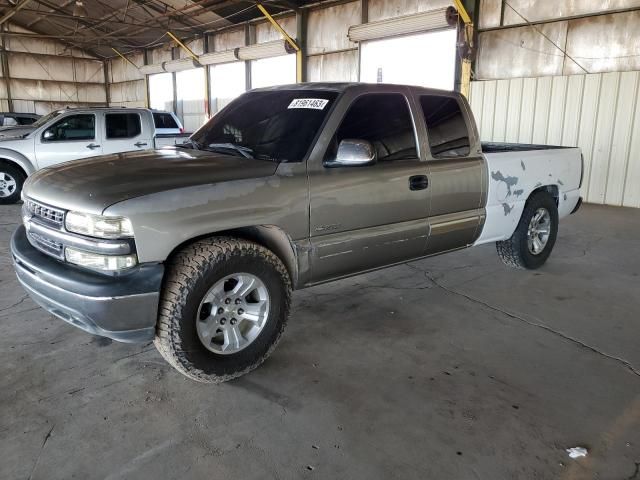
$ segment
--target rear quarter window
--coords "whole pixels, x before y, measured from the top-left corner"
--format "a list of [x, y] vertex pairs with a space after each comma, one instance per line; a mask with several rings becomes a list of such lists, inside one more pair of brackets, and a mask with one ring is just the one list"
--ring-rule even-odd
[[173, 116], [167, 113], [153, 113], [155, 128], [168, 128], [177, 129], [179, 128]]
[[459, 102], [453, 97], [434, 95], [422, 95], [420, 101], [426, 124], [431, 153], [434, 158], [451, 158], [468, 156], [470, 152], [470, 135]]

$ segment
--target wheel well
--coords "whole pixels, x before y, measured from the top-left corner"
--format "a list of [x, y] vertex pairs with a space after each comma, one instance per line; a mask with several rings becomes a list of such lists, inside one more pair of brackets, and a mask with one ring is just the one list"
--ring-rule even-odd
[[544, 186], [540, 186], [534, 189], [529, 196], [529, 198], [538, 192], [546, 192], [550, 194], [554, 199], [557, 207], [559, 204], [559, 190], [557, 186], [555, 185], [548, 185]]
[[252, 241], [261, 245], [273, 252], [283, 263], [288, 272], [294, 288], [297, 283], [298, 271], [297, 255], [294, 245], [290, 238], [283, 230], [276, 226], [272, 225], [258, 225], [214, 232], [193, 238], [181, 243], [173, 249], [168, 258], [171, 257], [188, 245], [205, 238], [221, 236], [229, 236], [246, 240]]
[[0, 158], [0, 165], [6, 165], [14, 167], [20, 170], [23, 174], [25, 178], [28, 176], [27, 172], [25, 171], [23, 167], [16, 162], [15, 161], [3, 158]]

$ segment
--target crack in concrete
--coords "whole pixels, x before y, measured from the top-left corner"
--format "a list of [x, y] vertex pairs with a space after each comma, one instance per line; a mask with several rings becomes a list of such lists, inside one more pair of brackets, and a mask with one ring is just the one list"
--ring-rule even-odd
[[635, 375], [640, 377], [640, 371], [636, 368], [628, 361], [622, 358], [604, 352], [580, 340], [553, 328], [541, 323], [535, 322], [519, 315], [510, 312], [471, 296], [457, 291], [443, 285], [439, 282], [426, 271], [420, 268], [407, 263], [406, 266], [415, 270], [422, 272], [426, 278], [432, 282], [432, 283], [446, 292], [461, 297], [524, 323], [547, 331], [563, 339], [611, 360], [620, 364]]
[[54, 423], [45, 436], [37, 457], [28, 479], [32, 480], [33, 476], [45, 447], [47, 442], [51, 436], [55, 425]]
[[0, 307], [0, 312], [2, 312], [8, 310], [17, 306], [24, 302], [28, 297], [28, 295], [24, 295], [16, 302], [8, 306], [1, 308]]
[[628, 480], [635, 480], [639, 478], [640, 478], [640, 462], [635, 462], [635, 469], [633, 474], [625, 479]]

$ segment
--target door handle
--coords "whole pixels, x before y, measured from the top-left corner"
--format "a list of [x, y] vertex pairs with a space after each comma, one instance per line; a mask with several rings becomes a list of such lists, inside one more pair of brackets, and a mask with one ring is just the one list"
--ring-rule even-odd
[[85, 147], [88, 148], [92, 150], [97, 148], [101, 148], [99, 147], [101, 146], [93, 143], [90, 144]]
[[417, 175], [409, 177], [409, 187], [411, 191], [419, 190], [423, 190], [428, 188], [428, 177], [425, 175]]
[[138, 142], [133, 145], [137, 147], [147, 146], [147, 143], [145, 142]]

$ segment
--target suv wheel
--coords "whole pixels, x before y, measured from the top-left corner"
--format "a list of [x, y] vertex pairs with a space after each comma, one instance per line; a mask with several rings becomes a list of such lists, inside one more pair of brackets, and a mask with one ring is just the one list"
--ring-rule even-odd
[[25, 176], [21, 170], [11, 165], [4, 163], [0, 163], [0, 204], [12, 204], [18, 202], [25, 178]]
[[555, 200], [548, 192], [536, 192], [528, 200], [516, 230], [508, 240], [496, 242], [497, 251], [503, 262], [509, 266], [522, 269], [535, 269], [541, 267], [550, 255], [555, 243], [558, 230], [558, 213]]
[[164, 358], [184, 375], [201, 382], [218, 383], [232, 379], [249, 372], [261, 364], [274, 349], [282, 334], [289, 314], [291, 291], [290, 279], [286, 269], [278, 257], [267, 249], [253, 242], [227, 237], [219, 237], [199, 241], [183, 249], [168, 262], [166, 276], [161, 297], [155, 345]]

